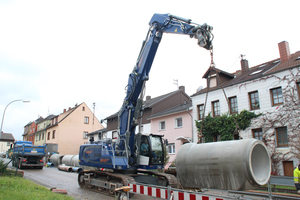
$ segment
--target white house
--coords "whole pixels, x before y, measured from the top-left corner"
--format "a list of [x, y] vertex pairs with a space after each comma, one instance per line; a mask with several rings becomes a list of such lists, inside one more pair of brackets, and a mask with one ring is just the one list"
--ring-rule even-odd
[[[235, 139], [248, 138], [256, 138], [265, 141], [270, 151], [279, 152], [283, 156], [281, 162], [277, 163], [278, 167], [277, 173], [287, 175], [292, 175], [294, 166], [298, 165], [299, 161], [290, 154], [283, 155], [291, 150], [291, 136], [299, 134], [299, 125], [297, 125], [300, 117], [299, 111], [300, 65], [300, 51], [290, 55], [289, 45], [288, 42], [284, 41], [278, 44], [280, 56], [281, 57], [249, 68], [248, 61], [244, 59], [241, 60], [241, 70], [231, 74], [213, 67], [210, 67], [204, 75], [203, 78], [207, 79], [207, 87], [199, 91], [191, 96], [193, 104], [193, 113], [194, 119], [199, 120], [211, 113], [211, 115], [215, 117], [227, 112], [232, 113], [238, 113], [244, 110], [252, 111], [257, 114], [262, 113], [263, 115], [253, 120], [251, 126], [241, 131], [234, 137]], [[198, 141], [198, 132], [195, 127], [193, 134], [193, 141]]]

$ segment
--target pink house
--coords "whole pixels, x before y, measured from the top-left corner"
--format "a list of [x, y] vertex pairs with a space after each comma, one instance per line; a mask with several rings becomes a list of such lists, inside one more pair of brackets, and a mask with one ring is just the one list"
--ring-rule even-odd
[[[191, 141], [193, 129], [192, 126], [192, 114], [191, 105], [192, 107], [191, 99], [185, 92], [185, 86], [180, 86], [178, 90], [153, 98], [147, 96], [145, 101], [143, 105], [144, 111], [141, 119], [142, 121], [141, 125], [136, 127], [136, 133], [149, 133], [160, 134], [164, 135], [164, 139], [168, 141], [167, 151], [170, 158], [168, 163], [166, 164], [165, 168], [168, 168], [175, 159], [176, 158], [176, 154], [180, 147], [185, 143]], [[118, 126], [118, 114], [116, 113], [106, 118], [107, 122], [107, 132], [106, 134], [107, 138], [113, 138], [117, 136]]]
[[169, 160], [165, 167], [166, 169], [175, 161], [177, 152], [182, 145], [189, 142], [192, 142], [192, 134], [193, 130], [192, 123], [192, 111], [191, 109], [192, 103], [190, 102], [186, 104], [181, 104], [169, 109], [155, 114], [150, 117], [151, 121], [151, 127], [152, 133], [156, 133], [164, 135], [164, 139], [168, 140], [167, 152], [168, 151]]

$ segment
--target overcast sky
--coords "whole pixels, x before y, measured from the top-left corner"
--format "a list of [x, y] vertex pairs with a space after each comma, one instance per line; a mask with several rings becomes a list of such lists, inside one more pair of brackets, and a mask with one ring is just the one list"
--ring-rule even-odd
[[[137, 1], [127, 0], [96, 1], [56, 0], [47, 1], [39, 0], [0, 0], [0, 112], [2, 117], [5, 108], [11, 101], [19, 99], [29, 100], [30, 103], [15, 102], [8, 106], [5, 115], [3, 126], [3, 132], [12, 133], [17, 140], [21, 140], [25, 125], [41, 116], [45, 118], [49, 114], [59, 115], [64, 109], [85, 102], [93, 111], [93, 103], [96, 103], [95, 114], [99, 120], [111, 115], [120, 108], [124, 97], [129, 73], [132, 71], [148, 29], [148, 23], [154, 13], [169, 13], [190, 19], [194, 22], [200, 24], [206, 23], [214, 27], [214, 60], [217, 68], [231, 73], [240, 69], [240, 54], [245, 54], [251, 67], [274, 59], [279, 58], [278, 43], [285, 40], [290, 44], [291, 54], [300, 50], [299, 25], [298, 25], [300, 1], [260, 1], [214, 1], [192, 0], [188, 1], [164, 0]], [[178, 88], [173, 83], [173, 79], [178, 79], [179, 85], [185, 85], [188, 96], [194, 94], [199, 86], [207, 87], [202, 77], [210, 65], [210, 53], [197, 45], [197, 41], [185, 35], [164, 34], [155, 58], [147, 85], [146, 94], [155, 97], [174, 91]]]

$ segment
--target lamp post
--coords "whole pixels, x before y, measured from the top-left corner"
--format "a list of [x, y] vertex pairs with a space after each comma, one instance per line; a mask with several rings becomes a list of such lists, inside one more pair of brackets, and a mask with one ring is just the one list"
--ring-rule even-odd
[[23, 103], [28, 103], [31, 101], [25, 101], [21, 99], [17, 99], [19, 100], [14, 100], [9, 103], [5, 108], [3, 114], [1, 126], [0, 135], [0, 141], [2, 138], [2, 131], [3, 123], [5, 115], [6, 110], [8, 106], [14, 102], [21, 101], [23, 101]]

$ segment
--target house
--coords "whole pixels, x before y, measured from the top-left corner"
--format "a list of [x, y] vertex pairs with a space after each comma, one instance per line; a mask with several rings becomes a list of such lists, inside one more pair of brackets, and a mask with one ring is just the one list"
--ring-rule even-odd
[[12, 143], [13, 144], [15, 140], [15, 139], [11, 133], [3, 133], [3, 131], [1, 135], [0, 148], [0, 152], [7, 152], [8, 149], [10, 149]]
[[[143, 104], [143, 114], [141, 119], [141, 125], [136, 126], [136, 133], [154, 133], [163, 134], [165, 139], [167, 139], [169, 143], [168, 150], [170, 154], [170, 161], [169, 165], [175, 160], [176, 154], [181, 145], [188, 141], [191, 141], [192, 134], [192, 130], [191, 105], [191, 100], [189, 96], [185, 93], [185, 87], [181, 86], [178, 90], [153, 98], [150, 96], [146, 96], [146, 99]], [[106, 118], [107, 122], [107, 138], [118, 138], [118, 113], [116, 113]], [[140, 121], [137, 123], [140, 124]]]
[[30, 122], [24, 126], [24, 133], [22, 134], [23, 138], [23, 141], [29, 141], [29, 137], [31, 124], [33, 122]]
[[34, 145], [35, 143], [35, 133], [37, 130], [37, 124], [41, 122], [43, 119], [44, 118], [40, 116], [39, 118], [32, 122], [29, 122], [26, 126], [25, 124], [24, 130], [23, 139], [26, 139], [26, 141], [31, 141]]
[[44, 145], [46, 142], [46, 135], [47, 127], [50, 126], [53, 118], [58, 117], [55, 115], [50, 115], [45, 118], [40, 120], [36, 123], [37, 129], [35, 133], [34, 134], [35, 141], [35, 145]]
[[[290, 55], [289, 45], [288, 42], [284, 41], [278, 44], [280, 57], [253, 67], [249, 67], [248, 61], [244, 59], [241, 60], [241, 70], [231, 74], [211, 66], [203, 76], [207, 81], [207, 87], [199, 91], [191, 96], [193, 104], [193, 115], [195, 120], [201, 120], [210, 113], [214, 117], [220, 116], [223, 113], [238, 113], [244, 110], [255, 112], [257, 114], [262, 113], [262, 115], [252, 120], [252, 124], [247, 128], [237, 133], [234, 138], [256, 138], [262, 140], [267, 146], [270, 152], [273, 170], [278, 174], [291, 175], [293, 168], [300, 162], [290, 154], [293, 141], [291, 136], [295, 136], [299, 135], [299, 130], [298, 123], [300, 116], [298, 112], [299, 108], [300, 80], [300, 51]], [[195, 127], [193, 134], [193, 141], [199, 140], [197, 136], [198, 132]], [[280, 162], [274, 163], [279, 158], [281, 158]]]
[[164, 135], [164, 137], [168, 142], [167, 150], [169, 158], [168, 162], [164, 168], [167, 168], [175, 161], [177, 152], [183, 144], [187, 143], [192, 142], [193, 123], [192, 110], [192, 101], [187, 103], [180, 104], [174, 107], [157, 113], [152, 115], [147, 119], [151, 119], [151, 129], [153, 133], [158, 133]]
[[[69, 109], [64, 109], [62, 113], [58, 115], [51, 117], [51, 122], [46, 128], [46, 133], [44, 143], [49, 144], [58, 144], [58, 150], [57, 150], [60, 154], [69, 155], [78, 155], [80, 145], [84, 144], [84, 143], [88, 142], [88, 133], [104, 128], [102, 125], [92, 112], [84, 102], [78, 105], [76, 104], [73, 108], [69, 107]], [[41, 132], [39, 135], [43, 133]]]
[[104, 129], [100, 129], [93, 132], [91, 132], [87, 134], [88, 138], [88, 140], [90, 140], [92, 136], [94, 141], [102, 140], [107, 138], [107, 128], [102, 128]]

